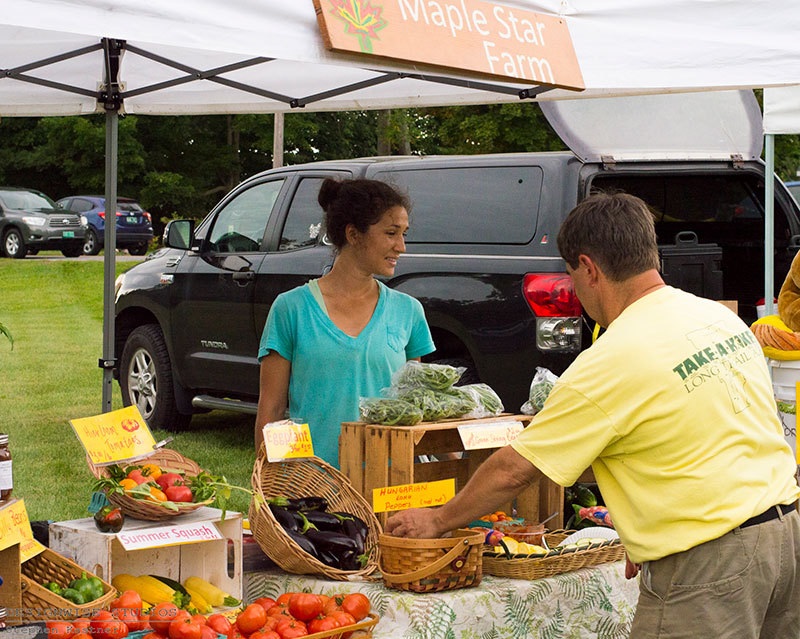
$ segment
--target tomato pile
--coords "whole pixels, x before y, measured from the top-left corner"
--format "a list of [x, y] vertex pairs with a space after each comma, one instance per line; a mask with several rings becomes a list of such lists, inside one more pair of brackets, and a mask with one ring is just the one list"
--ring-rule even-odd
[[[47, 621], [48, 639], [124, 639], [132, 632], [147, 631], [141, 639], [217, 639], [220, 634], [230, 639], [293, 639], [352, 625], [367, 617], [370, 611], [370, 601], [361, 593], [343, 594], [330, 597], [308, 593], [284, 593], [276, 600], [261, 597], [240, 612], [233, 623], [223, 614], [213, 614], [207, 617], [182, 610], [172, 603], [160, 603], [144, 613], [141, 597], [134, 591], [125, 591], [120, 597], [111, 602], [110, 611], [100, 611], [90, 618], [82, 618], [71, 621]], [[353, 631], [347, 631], [332, 637], [347, 639]]]
[[117, 466], [109, 470], [111, 477], [111, 486], [108, 485], [108, 480], [104, 480], [103, 488], [113, 487], [138, 498], [143, 498], [148, 501], [157, 502], [191, 503], [195, 500], [195, 496], [190, 486], [190, 480], [182, 475], [174, 472], [166, 472], [155, 464], [150, 463], [139, 466], [130, 466], [123, 468]]

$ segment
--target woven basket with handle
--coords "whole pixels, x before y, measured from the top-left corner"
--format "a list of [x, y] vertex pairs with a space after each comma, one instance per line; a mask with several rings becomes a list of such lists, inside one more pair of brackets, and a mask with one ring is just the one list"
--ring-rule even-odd
[[[107, 497], [110, 502], [121, 509], [124, 514], [138, 519], [154, 521], [169, 519], [195, 510], [211, 502], [207, 501], [177, 504], [177, 511], [162, 506], [157, 503], [133, 498], [128, 495], [122, 495], [108, 492]], [[197, 476], [202, 470], [197, 463], [170, 449], [161, 448], [145, 459], [135, 462], [139, 464], [152, 463], [167, 471], [172, 471], [183, 473], [187, 476]], [[93, 465], [87, 458], [89, 469], [96, 478], [108, 478], [109, 474], [106, 467]]]
[[544, 556], [536, 557], [521, 557], [509, 558], [499, 553], [483, 555], [483, 568], [486, 573], [495, 576], [522, 579], [537, 579], [601, 564], [620, 560], [625, 558], [625, 550], [619, 539], [598, 542], [575, 549], [557, 548], [557, 545], [574, 531], [560, 530], [545, 534], [544, 539], [552, 550]]
[[95, 576], [72, 561], [47, 548], [39, 554], [21, 564], [21, 606], [25, 619], [14, 619], [12, 611], [9, 611], [9, 621], [71, 620], [81, 617], [89, 617], [95, 610], [108, 609], [110, 602], [117, 596], [117, 591], [109, 584], [103, 581], [104, 594], [100, 598], [82, 605], [78, 605], [58, 595], [41, 584], [53, 582], [64, 588], [75, 579], [81, 578], [84, 573], [89, 577]]
[[468, 529], [458, 529], [453, 532], [451, 537], [437, 539], [420, 539], [402, 538], [384, 534], [380, 535], [381, 557], [381, 569], [385, 586], [415, 592], [435, 592], [473, 586], [478, 586], [482, 577], [482, 557], [484, 534], [480, 531]]
[[364, 568], [356, 571], [346, 571], [329, 566], [302, 550], [284, 531], [266, 504], [256, 508], [255, 501], [251, 502], [249, 513], [249, 524], [254, 537], [265, 554], [287, 572], [295, 574], [320, 574], [334, 580], [345, 580], [368, 575], [376, 570], [379, 552], [378, 536], [381, 532], [380, 524], [366, 501], [355, 489], [345, 475], [319, 458], [291, 461], [269, 462], [263, 444], [255, 461], [251, 482], [253, 491], [265, 500], [279, 496], [294, 498], [313, 496], [325, 497], [332, 512], [347, 512], [358, 517], [367, 524], [369, 531], [364, 547], [369, 559]]

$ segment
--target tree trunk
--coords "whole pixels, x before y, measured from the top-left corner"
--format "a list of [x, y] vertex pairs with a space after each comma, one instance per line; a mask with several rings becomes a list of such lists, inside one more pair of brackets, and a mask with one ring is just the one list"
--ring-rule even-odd
[[391, 147], [390, 132], [391, 114], [390, 110], [378, 110], [377, 127], [377, 156], [384, 156], [391, 155]]
[[230, 165], [230, 169], [228, 177], [228, 190], [232, 189], [240, 182], [239, 163], [240, 132], [234, 124], [233, 115], [229, 114], [226, 116], [227, 132], [227, 145], [231, 151], [231, 156], [232, 160]]

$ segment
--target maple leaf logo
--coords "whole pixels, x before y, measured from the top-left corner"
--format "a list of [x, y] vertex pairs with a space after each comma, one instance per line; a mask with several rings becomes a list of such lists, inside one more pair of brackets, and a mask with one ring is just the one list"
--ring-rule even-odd
[[372, 5], [371, 0], [330, 0], [332, 7], [331, 14], [338, 19], [345, 23], [345, 33], [357, 36], [361, 52], [372, 53], [372, 39], [380, 39], [377, 32], [387, 25], [387, 21], [381, 17], [382, 7]]

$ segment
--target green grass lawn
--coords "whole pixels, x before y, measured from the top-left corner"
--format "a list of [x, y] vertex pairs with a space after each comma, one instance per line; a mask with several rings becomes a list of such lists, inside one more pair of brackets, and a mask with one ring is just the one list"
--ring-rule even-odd
[[[0, 334], [0, 432], [7, 432], [14, 463], [14, 497], [24, 498], [30, 520], [64, 520], [88, 516], [87, 507], [90, 498], [92, 477], [86, 464], [84, 451], [69, 423], [71, 419], [102, 413], [101, 372], [97, 364], [102, 354], [103, 261], [0, 260], [0, 321], [14, 337], [14, 346]], [[248, 488], [255, 455], [253, 448], [253, 417], [216, 411], [195, 417], [189, 431], [175, 434], [154, 430], [156, 441], [170, 435], [175, 438], [169, 447], [194, 460], [212, 473], [225, 475], [231, 483]], [[246, 512], [250, 497], [235, 490], [230, 508]], [[122, 408], [118, 384], [114, 382], [114, 408]], [[117, 274], [128, 270], [134, 263], [117, 263]]]

